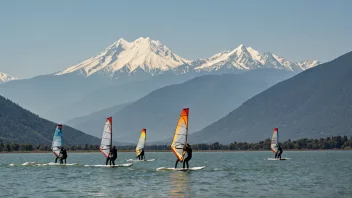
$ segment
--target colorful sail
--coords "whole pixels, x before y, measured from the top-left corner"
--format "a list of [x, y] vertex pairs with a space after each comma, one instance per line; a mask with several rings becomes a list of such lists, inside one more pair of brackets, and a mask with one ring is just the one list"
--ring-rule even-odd
[[101, 143], [100, 150], [105, 157], [108, 158], [109, 156], [110, 151], [112, 144], [112, 117], [110, 117], [106, 119], [106, 121], [103, 132], [102, 139]]
[[271, 149], [275, 154], [278, 150], [278, 141], [279, 137], [278, 132], [278, 128], [274, 128], [274, 129], [271, 142], [271, 146], [270, 147]]
[[172, 143], [171, 144], [171, 148], [174, 153], [179, 160], [182, 161], [183, 161], [185, 152], [184, 153], [183, 149], [187, 142], [188, 130], [188, 122], [189, 110], [188, 108], [184, 108], [181, 113], [180, 116], [179, 120], [177, 124], [173, 139]]
[[62, 125], [57, 125], [53, 138], [52, 147], [52, 151], [58, 158], [60, 155], [60, 153], [62, 145]]
[[142, 150], [143, 149], [144, 149], [146, 142], [146, 129], [142, 129], [138, 143], [136, 149], [136, 156], [139, 156]]

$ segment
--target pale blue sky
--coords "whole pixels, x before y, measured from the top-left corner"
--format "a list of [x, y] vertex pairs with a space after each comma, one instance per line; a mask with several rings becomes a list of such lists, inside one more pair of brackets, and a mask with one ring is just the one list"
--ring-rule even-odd
[[204, 0], [194, 1], [88, 1], [84, 0], [50, 1], [44, 1], [35, 0], [29, 1], [1, 0], [0, 5], [0, 72], [4, 72], [17, 77], [24, 78], [55, 72], [76, 64], [97, 54], [115, 41], [122, 37], [129, 41], [142, 37], [150, 37], [155, 40], [159, 40], [177, 54], [187, 59], [205, 58], [221, 51], [234, 48], [242, 43], [263, 52], [269, 51], [294, 61], [309, 59], [317, 59], [323, 61], [327, 61], [352, 50], [352, 1], [310, 0], [282, 1], [276, 0], [258, 1], [254, 0], [236, 1], [231, 0], [211, 1]]

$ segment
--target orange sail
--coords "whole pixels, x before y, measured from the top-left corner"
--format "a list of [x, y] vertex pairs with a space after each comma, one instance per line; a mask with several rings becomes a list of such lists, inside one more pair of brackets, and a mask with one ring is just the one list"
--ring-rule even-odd
[[181, 162], [183, 161], [185, 152], [183, 150], [187, 142], [188, 130], [188, 122], [189, 110], [188, 108], [184, 108], [181, 112], [179, 120], [177, 124], [173, 139], [173, 140], [170, 147], [176, 156]]
[[144, 149], [146, 142], [146, 129], [142, 129], [138, 143], [136, 149], [136, 156], [139, 156], [141, 153], [142, 149]]

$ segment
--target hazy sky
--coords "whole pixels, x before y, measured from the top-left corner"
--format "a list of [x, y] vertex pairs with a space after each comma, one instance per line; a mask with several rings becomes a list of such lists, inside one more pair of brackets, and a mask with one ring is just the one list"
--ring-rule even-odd
[[240, 43], [263, 52], [272, 52], [294, 61], [309, 59], [317, 59], [325, 62], [352, 50], [352, 1], [348, 0], [344, 1], [307, 0], [295, 1], [261, 1], [253, 0], [237, 1], [233, 0], [209, 1], [204, 0], [194, 1], [167, 1], [163, 0], [147, 1], [88, 1], [84, 0], [50, 1], [44, 1], [35, 0], [29, 1], [1, 0], [0, 5], [0, 71], [16, 77], [26, 78], [42, 74], [52, 73], [76, 64], [97, 54], [115, 41], [122, 37], [129, 41], [142, 37], [150, 37], [155, 40], [159, 40], [177, 54], [187, 59], [205, 58], [224, 50], [236, 48]]

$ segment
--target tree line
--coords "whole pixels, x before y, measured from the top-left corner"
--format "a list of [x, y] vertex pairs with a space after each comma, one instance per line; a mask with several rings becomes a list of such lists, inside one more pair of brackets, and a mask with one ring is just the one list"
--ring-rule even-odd
[[[317, 139], [307, 139], [307, 138], [291, 141], [290, 139], [284, 142], [280, 143], [281, 147], [285, 150], [309, 150], [332, 149], [352, 149], [352, 137], [348, 138], [347, 136], [334, 136], [332, 137], [323, 138]], [[193, 150], [202, 150], [204, 151], [211, 150], [270, 150], [271, 139], [267, 139], [256, 143], [238, 142], [234, 142], [230, 144], [224, 145], [217, 142], [210, 144], [193, 144], [192, 147]], [[14, 152], [37, 151], [50, 151], [52, 146], [48, 145], [43, 145], [21, 144], [12, 143], [4, 144], [0, 139], [0, 152], [9, 152], [16, 151]], [[64, 147], [69, 151], [95, 151], [99, 150], [100, 145], [90, 145], [87, 144], [83, 145], [73, 145]], [[170, 150], [170, 145], [146, 145], [145, 150]], [[129, 146], [117, 146], [117, 150], [135, 150], [134, 144]]]

